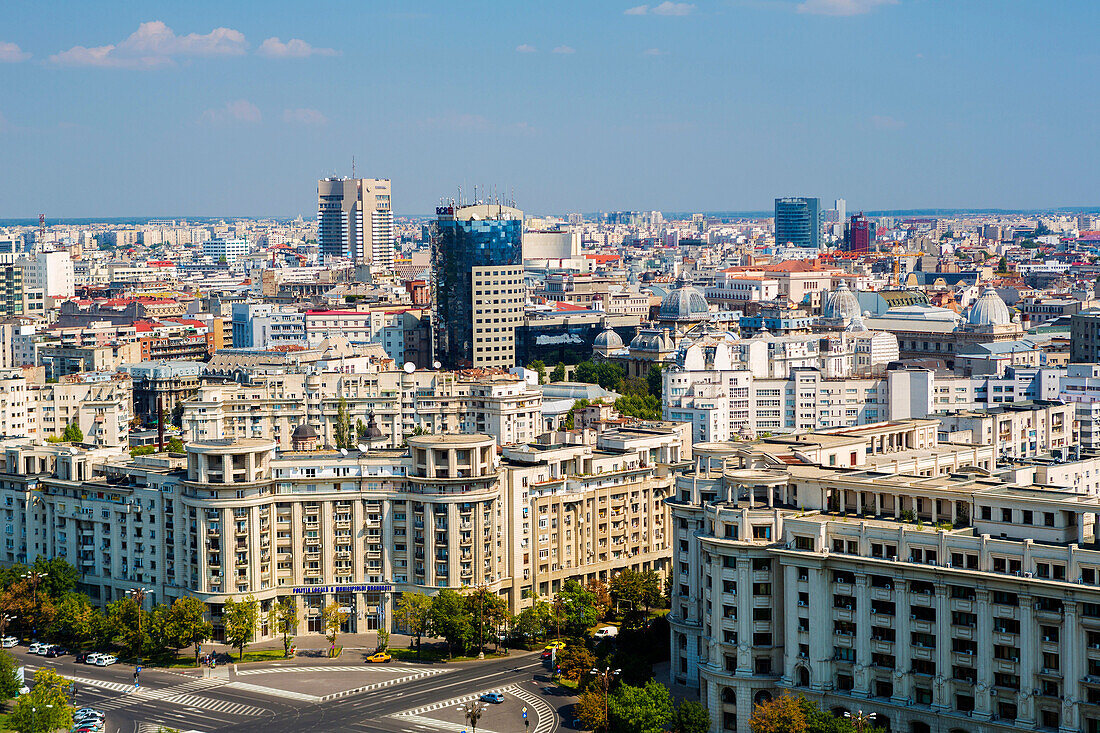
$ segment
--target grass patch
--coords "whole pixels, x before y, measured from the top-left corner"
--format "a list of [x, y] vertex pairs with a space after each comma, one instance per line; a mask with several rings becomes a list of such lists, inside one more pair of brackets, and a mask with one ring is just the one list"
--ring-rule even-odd
[[[469, 656], [456, 655], [449, 658], [445, 651], [427, 647], [422, 650], [420, 661], [431, 663], [453, 661], [468, 661], [478, 659], [477, 655]], [[386, 649], [395, 661], [417, 661], [418, 655], [415, 649], [402, 648], [396, 649]], [[503, 658], [508, 655], [501, 653], [497, 654], [486, 651], [485, 659]]]
[[270, 649], [268, 650], [245, 651], [242, 659], [238, 659], [236, 655], [233, 655], [232, 663], [244, 663], [281, 660], [286, 658], [282, 649]]
[[574, 691], [578, 689], [580, 685], [580, 681], [573, 681], [563, 677], [559, 677], [554, 680], [558, 686]]

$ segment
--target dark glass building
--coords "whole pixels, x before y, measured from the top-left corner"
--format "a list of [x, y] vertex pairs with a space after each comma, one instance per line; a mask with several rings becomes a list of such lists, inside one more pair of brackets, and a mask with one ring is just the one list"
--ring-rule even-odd
[[[464, 207], [446, 206], [436, 208], [437, 218], [431, 230], [431, 251], [433, 274], [431, 291], [434, 359], [449, 370], [479, 365], [475, 361], [475, 337], [499, 339], [502, 332], [496, 324], [503, 320], [500, 313], [474, 313], [482, 310], [499, 311], [500, 307], [476, 308], [496, 304], [476, 301], [497, 301], [500, 287], [487, 286], [485, 292], [474, 289], [473, 268], [522, 268], [522, 244], [523, 212], [515, 208], [497, 204], [478, 204]], [[492, 270], [479, 269], [479, 282], [493, 283]], [[509, 351], [514, 349], [514, 330], [510, 326], [507, 333]], [[517, 312], [507, 314], [507, 321], [516, 320], [512, 316], [522, 317], [523, 303], [519, 303]], [[475, 316], [484, 335], [475, 336]], [[509, 303], [505, 306], [512, 310], [517, 304]]]
[[775, 245], [785, 245], [790, 244], [797, 247], [805, 247], [820, 248], [822, 240], [822, 216], [820, 199], [800, 197], [775, 198]]
[[845, 226], [844, 250], [849, 252], [864, 253], [871, 251], [876, 234], [876, 228], [874, 223], [870, 221], [861, 213], [852, 216]]

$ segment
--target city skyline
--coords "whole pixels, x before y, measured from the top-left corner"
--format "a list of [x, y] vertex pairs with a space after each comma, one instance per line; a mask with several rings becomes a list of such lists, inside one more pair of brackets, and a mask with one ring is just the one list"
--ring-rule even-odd
[[[360, 174], [395, 180], [394, 212], [426, 215], [458, 186], [491, 181], [529, 211], [661, 210], [766, 211], [775, 196], [843, 197], [860, 210], [940, 208], [1044, 208], [1098, 205], [1100, 195], [1089, 173], [1100, 161], [1083, 122], [1096, 114], [1095, 80], [1100, 56], [1083, 51], [1099, 10], [1086, 2], [1041, 7], [978, 2], [944, 9], [909, 0], [823, 0], [636, 4], [632, 1], [593, 7], [571, 2], [540, 8], [494, 5], [478, 13], [440, 3], [421, 3], [402, 12], [335, 4], [308, 10], [278, 3], [262, 15], [249, 3], [238, 6], [150, 4], [107, 12], [70, 3], [60, 28], [33, 4], [6, 6], [0, 15], [0, 154], [10, 175], [0, 186], [0, 218], [29, 218], [44, 210], [51, 219], [103, 216], [313, 216], [316, 179], [350, 172], [353, 155]], [[1059, 44], [1008, 44], [1005, 39], [1044, 32], [1057, 30]]]

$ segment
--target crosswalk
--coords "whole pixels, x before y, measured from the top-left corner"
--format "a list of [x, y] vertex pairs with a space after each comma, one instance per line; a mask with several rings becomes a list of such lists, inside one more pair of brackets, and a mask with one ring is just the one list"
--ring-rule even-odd
[[536, 723], [530, 733], [551, 733], [557, 728], [557, 711], [547, 701], [537, 694], [520, 687], [515, 687], [512, 692], [513, 696], [534, 708]]
[[[469, 729], [468, 725], [461, 723], [454, 723], [432, 719], [419, 716], [409, 715], [404, 715], [402, 719], [403, 724], [434, 730], [438, 730], [447, 731], [451, 733], [468, 733]], [[482, 733], [494, 733], [496, 732], [480, 727], [476, 729]]]
[[250, 683], [240, 682], [232, 682], [224, 686], [227, 688], [257, 693], [280, 698], [291, 699], [315, 703], [322, 701], [323, 697], [304, 693], [284, 690]]
[[451, 670], [443, 669], [421, 669], [419, 670], [408, 670], [414, 673], [405, 676], [382, 681], [338, 692], [323, 696], [320, 701], [326, 701], [348, 696], [355, 695], [412, 681], [441, 674]]
[[515, 694], [519, 688], [513, 684], [506, 687], [484, 690], [470, 694], [441, 701], [397, 713], [389, 717], [404, 718], [418, 717], [430, 712], [444, 708], [454, 707], [477, 699], [486, 692], [500, 692], [506, 695]]
[[222, 680], [200, 679], [167, 688], [139, 688], [123, 683], [83, 678], [73, 678], [79, 687], [84, 685], [122, 693], [116, 697], [98, 704], [97, 708], [107, 712], [151, 702], [162, 702], [212, 712], [225, 713], [230, 715], [252, 717], [267, 714], [267, 709], [227, 700], [218, 700], [202, 696], [194, 693], [226, 686]]

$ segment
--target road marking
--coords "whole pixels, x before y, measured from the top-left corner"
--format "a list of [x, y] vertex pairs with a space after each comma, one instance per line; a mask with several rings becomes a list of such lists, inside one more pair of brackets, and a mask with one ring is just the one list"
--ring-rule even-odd
[[149, 702], [160, 702], [196, 708], [200, 711], [224, 712], [234, 716], [259, 716], [268, 713], [267, 709], [235, 702], [201, 697], [191, 693], [226, 686], [222, 680], [200, 679], [167, 688], [136, 688], [131, 684], [83, 678], [73, 678], [78, 684], [107, 689], [125, 694], [98, 704], [100, 709], [107, 711], [140, 705]]
[[231, 682], [224, 687], [250, 692], [254, 692], [271, 696], [300, 700], [310, 702], [320, 702], [323, 697], [304, 693], [288, 691], [259, 685], [241, 682]]
[[556, 710], [541, 696], [517, 686], [512, 694], [535, 708], [537, 722], [532, 733], [552, 733], [558, 728], [558, 715]]
[[[429, 718], [424, 718], [416, 716], [406, 716], [402, 718], [402, 722], [410, 722], [416, 727], [423, 730], [441, 731], [448, 731], [452, 733], [468, 733], [469, 727], [463, 723], [450, 723]], [[478, 731], [482, 733], [494, 733], [494, 731], [478, 727]]]
[[[413, 667], [384, 665], [370, 666], [366, 665], [354, 666], [295, 666], [273, 667], [260, 669], [238, 670], [236, 676], [242, 676], [277, 673], [308, 673], [343, 672], [365, 672], [388, 671], [403, 673], [410, 673], [425, 670], [422, 666]], [[447, 668], [431, 668], [441, 671], [451, 671]]]
[[379, 689], [396, 685], [415, 680], [433, 676], [451, 671], [447, 669], [432, 669], [430, 670], [422, 670], [416, 673], [403, 677], [366, 685], [352, 689], [326, 695], [321, 697], [319, 701], [326, 701], [352, 695]]
[[483, 694], [489, 692], [497, 692], [515, 694], [518, 688], [515, 684], [504, 687], [483, 690], [470, 694], [441, 701], [390, 715], [389, 717], [398, 717], [402, 718], [413, 717], [418, 717], [425, 713], [434, 711], [443, 708], [452, 707], [475, 700]]

